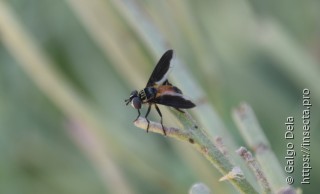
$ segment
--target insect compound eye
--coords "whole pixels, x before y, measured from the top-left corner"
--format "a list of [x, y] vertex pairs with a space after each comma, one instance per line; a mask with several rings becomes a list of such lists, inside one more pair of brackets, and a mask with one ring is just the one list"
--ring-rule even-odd
[[141, 107], [141, 101], [139, 97], [134, 97], [131, 102], [132, 107], [136, 109], [140, 109]]

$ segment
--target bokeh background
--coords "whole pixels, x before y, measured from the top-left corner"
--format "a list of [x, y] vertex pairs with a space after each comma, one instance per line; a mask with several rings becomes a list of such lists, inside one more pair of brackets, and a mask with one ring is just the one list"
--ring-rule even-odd
[[[77, 0], [1, 0], [0, 8], [0, 194], [75, 193], [79, 194], [96, 193], [186, 193], [195, 182], [203, 182], [215, 193], [237, 193], [229, 183], [217, 181], [222, 175], [188, 144], [138, 129], [132, 123], [136, 116], [136, 110], [125, 106], [124, 101], [133, 89], [143, 88], [155, 64], [165, 50], [172, 48], [180, 61], [172, 71], [170, 79], [193, 100], [196, 95], [185, 79], [191, 80], [203, 92], [209, 107], [215, 111], [226, 129], [233, 137], [234, 145], [246, 146], [231, 116], [231, 110], [244, 101], [251, 105], [283, 169], [285, 164], [286, 145], [288, 141], [284, 139], [286, 117], [295, 116], [294, 144], [297, 154], [295, 158], [294, 187], [300, 187], [304, 193], [315, 193], [319, 191], [320, 171], [320, 157], [315, 149], [320, 147], [319, 133], [320, 75], [320, 1], [312, 0], [301, 1], [251, 0], [197, 1], [95, 0], [91, 1]], [[302, 140], [302, 88], [308, 88], [311, 92], [311, 185], [300, 185], [302, 161], [300, 147]], [[163, 106], [165, 124], [179, 126], [170, 115]], [[158, 121], [159, 117], [153, 111], [150, 120]], [[181, 70], [188, 72], [189, 77], [178, 76]], [[197, 113], [190, 111], [197, 119]]]

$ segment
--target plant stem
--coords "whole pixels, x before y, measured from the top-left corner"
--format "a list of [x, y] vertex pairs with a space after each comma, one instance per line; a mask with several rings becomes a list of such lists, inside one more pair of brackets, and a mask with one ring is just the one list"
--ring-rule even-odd
[[242, 147], [240, 147], [236, 152], [245, 160], [249, 167], [254, 173], [257, 179], [265, 194], [269, 194], [272, 193], [268, 182], [259, 164], [252, 155], [246, 148]]
[[249, 147], [254, 150], [255, 156], [260, 164], [262, 169], [266, 176], [267, 180], [268, 180], [273, 191], [276, 191], [283, 187], [288, 186], [285, 182], [285, 177], [283, 171], [277, 158], [275, 154], [271, 149], [270, 144], [265, 135], [251, 107], [247, 103], [242, 103], [239, 107], [233, 110], [232, 115], [239, 130]]
[[[192, 118], [187, 112], [183, 113], [172, 109], [173, 114], [177, 117], [183, 126], [183, 129], [174, 128], [170, 128], [164, 127], [167, 131], [167, 136], [174, 138], [181, 141], [186, 141], [192, 144], [206, 159], [210, 161], [212, 165], [216, 168], [224, 175], [231, 171], [234, 167], [228, 159], [214, 144], [212, 140], [203, 129], [198, 126]], [[240, 179], [237, 178], [228, 180], [238, 189], [239, 193], [258, 193], [244, 177]], [[152, 122], [150, 120], [149, 131], [163, 134], [161, 124]], [[139, 118], [134, 124], [138, 127], [146, 130], [148, 122], [143, 118]]]

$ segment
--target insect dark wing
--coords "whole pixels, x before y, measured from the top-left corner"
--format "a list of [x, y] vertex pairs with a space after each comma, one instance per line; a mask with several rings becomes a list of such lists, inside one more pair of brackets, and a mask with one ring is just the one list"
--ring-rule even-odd
[[160, 104], [177, 108], [187, 109], [195, 107], [195, 104], [191, 101], [187, 99], [182, 95], [177, 93], [178, 94], [167, 94], [161, 95], [158, 97], [152, 100], [152, 102], [159, 104]]
[[171, 67], [170, 62], [173, 56], [173, 50], [167, 50], [160, 59], [152, 73], [147, 83], [146, 87], [148, 87], [156, 85], [162, 85], [167, 79], [170, 67]]

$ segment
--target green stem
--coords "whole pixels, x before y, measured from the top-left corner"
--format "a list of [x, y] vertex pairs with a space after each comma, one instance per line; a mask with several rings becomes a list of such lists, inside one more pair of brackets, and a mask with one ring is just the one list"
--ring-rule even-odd
[[273, 191], [276, 191], [286, 186], [284, 173], [278, 160], [275, 154], [272, 150], [270, 144], [265, 135], [251, 107], [247, 103], [242, 103], [239, 107], [233, 110], [232, 115], [239, 130], [244, 139], [249, 147], [254, 150], [255, 156], [260, 164], [262, 169], [266, 176], [267, 180], [268, 180]]
[[[174, 114], [179, 120], [183, 126], [183, 129], [173, 128], [169, 128], [165, 127], [168, 137], [171, 137], [181, 141], [186, 141], [190, 143], [216, 168], [224, 175], [231, 171], [234, 167], [229, 160], [224, 154], [220, 152], [219, 148], [215, 146], [212, 140], [204, 130], [198, 126], [192, 118], [187, 112], [183, 113], [175, 110], [171, 110]], [[240, 193], [258, 193], [244, 177], [240, 179], [240, 178], [229, 179], [230, 182], [237, 188]], [[149, 130], [150, 132], [163, 133], [162, 129], [161, 124], [155, 123], [150, 121]], [[138, 127], [146, 130], [148, 122], [143, 118], [139, 118], [134, 124]]]
[[236, 152], [245, 160], [251, 170], [252, 170], [256, 177], [263, 191], [263, 193], [267, 194], [271, 194], [272, 192], [268, 182], [263, 171], [262, 171], [260, 166], [259, 164], [252, 155], [246, 148], [242, 147], [240, 147]]

